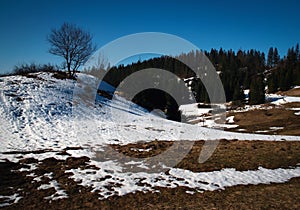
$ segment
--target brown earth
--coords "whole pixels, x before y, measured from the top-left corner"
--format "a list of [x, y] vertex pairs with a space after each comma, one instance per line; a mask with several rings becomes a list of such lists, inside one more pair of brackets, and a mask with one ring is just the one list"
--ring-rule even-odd
[[226, 190], [215, 191], [211, 192], [207, 191], [203, 193], [188, 194], [184, 191], [192, 189], [180, 187], [172, 189], [164, 188], [158, 188], [161, 193], [143, 193], [139, 192], [135, 194], [131, 194], [121, 197], [112, 197], [106, 201], [100, 202], [100, 206], [104, 209], [300, 209], [300, 178], [296, 178], [284, 184], [258, 185], [237, 186], [224, 189]]
[[300, 97], [300, 88], [293, 88], [295, 89], [291, 89], [287, 91], [281, 91], [277, 93], [277, 94], [289, 96], [293, 96]]
[[[39, 162], [39, 161], [33, 158], [21, 159], [18, 163], [6, 162], [0, 162], [0, 189], [1, 195], [10, 195], [17, 193], [23, 197], [19, 202], [3, 208], [4, 209], [283, 209], [300, 209], [300, 178], [295, 178], [285, 183], [280, 184], [236, 186], [217, 191], [206, 191], [202, 193], [196, 192], [192, 195], [186, 193], [187, 190], [193, 191], [195, 190], [182, 187], [178, 187], [173, 189], [165, 188], [156, 188], [161, 192], [157, 193], [144, 193], [140, 192], [128, 194], [122, 197], [114, 196], [104, 200], [99, 200], [99, 195], [91, 192], [91, 188], [85, 187], [80, 185], [70, 178], [72, 173], [65, 173], [65, 171], [73, 168], [97, 168], [89, 165], [88, 166], [89, 158], [85, 157], [78, 158], [70, 157], [64, 161], [49, 157]], [[290, 142], [286, 141], [278, 142], [254, 141], [233, 141], [221, 140], [216, 150], [210, 159], [202, 164], [197, 163], [198, 155], [205, 141], [197, 141], [186, 158], [181, 161], [176, 167], [187, 169], [194, 171], [208, 171], [219, 170], [223, 168], [235, 168], [238, 170], [251, 170], [256, 169], [260, 166], [267, 168], [286, 168], [295, 167], [300, 161], [300, 142]], [[120, 146], [114, 145], [113, 147], [121, 152], [130, 156], [143, 157], [154, 155], [154, 150], [161, 151], [166, 150], [173, 142], [161, 142], [155, 141], [148, 143], [143, 143]], [[40, 185], [49, 183], [49, 179], [43, 175], [41, 182], [34, 182], [32, 176], [27, 176], [32, 172], [39, 176], [52, 172], [52, 177], [58, 182], [60, 186], [68, 195], [69, 199], [47, 200], [44, 198], [51, 195], [56, 191], [52, 188], [45, 190], [36, 190]], [[24, 171], [20, 172], [18, 169], [27, 167], [31, 163], [38, 163], [37, 168], [29, 172]], [[129, 148], [154, 148], [146, 152], [133, 151]], [[64, 155], [68, 154], [66, 150], [58, 154]]]
[[[199, 164], [198, 159], [199, 155], [204, 144], [204, 141], [199, 141], [195, 142], [191, 150], [185, 158], [181, 162], [176, 165], [176, 167], [190, 170], [196, 172], [203, 172], [219, 170], [223, 168], [234, 168], [238, 170], [254, 170], [261, 166], [262, 167], [273, 169], [281, 167], [284, 168], [295, 167], [300, 161], [300, 141], [253, 141], [221, 140], [211, 157], [206, 162]], [[172, 145], [172, 142], [156, 141], [150, 143], [130, 144], [121, 146], [119, 145], [112, 145], [116, 150], [128, 156], [143, 158], [152, 156], [160, 153]], [[146, 152], [141, 152], [133, 151], [132, 148], [152, 148], [157, 148]]]
[[[225, 129], [229, 131], [239, 132], [256, 133], [259, 131], [269, 131], [262, 134], [269, 134], [292, 135], [300, 135], [300, 116], [293, 114], [298, 111], [290, 110], [288, 109], [293, 108], [300, 108], [300, 103], [289, 103], [284, 105], [278, 106], [268, 106], [272, 109], [260, 109], [252, 110], [245, 112], [229, 112], [228, 116], [234, 116], [234, 120], [235, 124], [240, 125], [236, 128], [230, 129]], [[270, 129], [270, 127], [283, 127], [283, 129], [275, 130]], [[241, 129], [245, 129], [242, 132]]]

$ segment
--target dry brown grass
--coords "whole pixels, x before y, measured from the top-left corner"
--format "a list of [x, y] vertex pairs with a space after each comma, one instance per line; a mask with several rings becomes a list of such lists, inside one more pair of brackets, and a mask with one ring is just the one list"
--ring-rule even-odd
[[188, 194], [184, 191], [191, 189], [180, 187], [172, 189], [162, 188], [158, 188], [161, 193], [142, 193], [130, 194], [120, 197], [115, 196], [105, 201], [100, 201], [100, 206], [104, 209], [300, 209], [300, 178], [296, 178], [284, 184], [258, 185], [236, 186], [234, 187], [226, 188], [226, 190], [215, 191], [211, 192], [207, 191], [203, 193]]
[[[283, 168], [287, 168], [291, 166], [296, 166], [300, 161], [300, 141], [282, 141], [278, 142], [270, 141], [235, 141], [221, 140], [218, 145], [218, 146], [210, 158], [206, 162], [199, 164], [198, 159], [199, 155], [204, 144], [204, 141], [196, 141], [189, 153], [176, 167], [190, 170], [195, 172], [220, 170], [224, 168], [235, 168], [238, 170], [254, 170], [261, 166], [262, 167], [273, 169], [281, 167]], [[172, 146], [172, 142], [163, 142], [155, 141], [150, 143], [130, 144], [121, 146], [119, 145], [113, 145], [114, 148], [120, 152], [128, 156], [140, 158], [150, 157], [154, 154], [158, 154], [166, 150], [168, 146]], [[133, 151], [132, 148], [150, 148], [155, 145], [156, 150], [148, 152], [143, 152]]]
[[293, 88], [295, 89], [291, 89], [287, 91], [281, 91], [277, 93], [277, 94], [289, 96], [293, 96], [300, 97], [300, 88]]
[[[69, 198], [65, 199], [50, 201], [43, 198], [54, 193], [54, 189], [44, 190], [36, 190], [41, 183], [48, 183], [49, 181], [44, 177], [40, 183], [33, 182], [33, 177], [27, 175], [32, 172], [21, 172], [17, 170], [22, 167], [26, 167], [26, 164], [39, 162], [35, 158], [21, 159], [19, 163], [5, 162], [0, 163], [0, 193], [10, 195], [16, 192], [24, 197], [19, 202], [10, 206], [3, 209], [215, 209], [300, 209], [300, 178], [293, 179], [288, 182], [280, 184], [266, 184], [228, 187], [224, 190], [214, 191], [206, 191], [202, 193], [196, 192], [192, 195], [185, 192], [194, 190], [183, 187], [171, 188], [156, 188], [161, 192], [157, 193], [150, 192], [146, 193], [139, 192], [128, 194], [124, 196], [114, 196], [104, 200], [99, 200], [96, 193], [91, 192], [92, 188], [85, 187], [80, 185], [70, 178], [71, 173], [65, 173], [65, 171], [74, 168], [98, 168], [88, 165], [89, 158], [85, 157], [78, 158], [70, 157], [66, 161], [58, 160], [54, 158], [48, 158], [40, 162], [37, 169], [33, 171], [38, 176], [51, 172], [53, 177], [67, 193]], [[202, 164], [197, 161], [199, 153], [205, 141], [197, 141], [186, 158], [181, 161], [176, 167], [182, 168], [194, 171], [208, 171], [219, 170], [223, 168], [235, 168], [238, 170], [254, 170], [261, 166], [267, 168], [284, 168], [295, 167], [300, 161], [300, 142], [289, 142], [285, 141], [279, 142], [255, 141], [233, 141], [221, 140], [215, 152], [209, 160]], [[122, 146], [113, 146], [117, 149], [127, 155], [139, 157], [146, 157], [155, 153], [141, 152], [131, 150], [130, 148], [156, 148], [156, 152], [163, 151], [173, 143], [169, 142], [154, 142], [134, 144]]]
[[[296, 111], [289, 110], [289, 108], [300, 108], [300, 103], [290, 103], [280, 106], [275, 106], [271, 109], [264, 110], [262, 109], [258, 109], [245, 112], [230, 112], [227, 116], [234, 116], [234, 122], [240, 126], [232, 129], [228, 129], [226, 130], [237, 132], [241, 129], [246, 129], [242, 132], [253, 133], [258, 131], [262, 131], [269, 130], [263, 134], [270, 134], [293, 135], [300, 135], [300, 117], [294, 114]], [[283, 127], [283, 129], [277, 130], [271, 130], [270, 127]]]

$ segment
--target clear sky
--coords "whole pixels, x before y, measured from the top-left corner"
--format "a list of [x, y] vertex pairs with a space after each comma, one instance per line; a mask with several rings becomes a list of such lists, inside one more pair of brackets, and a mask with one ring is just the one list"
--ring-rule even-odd
[[177, 35], [197, 45], [200, 49], [209, 50], [213, 48], [220, 48], [236, 50], [240, 49], [247, 50], [252, 48], [267, 52], [270, 46], [274, 46], [278, 48], [280, 55], [286, 54], [288, 48], [293, 46], [300, 41], [300, 18], [299, 13], [300, 1], [296, 0], [273, 1], [269, 0], [253, 0], [249, 1], [235, 0], [218, 0], [212, 1], [192, 0], [143, 0], [133, 1], [127, 0], [121, 1], [111, 0], [107, 1], [75, 0], [25, 0], [0, 0], [0, 73], [11, 71], [14, 65], [34, 62], [42, 64], [46, 63], [59, 64], [63, 61], [58, 57], [52, 55], [47, 52], [49, 45], [45, 39], [52, 28], [57, 28], [64, 22], [74, 23], [93, 34], [95, 43], [100, 47], [109, 42], [124, 35], [141, 32], [162, 32]]

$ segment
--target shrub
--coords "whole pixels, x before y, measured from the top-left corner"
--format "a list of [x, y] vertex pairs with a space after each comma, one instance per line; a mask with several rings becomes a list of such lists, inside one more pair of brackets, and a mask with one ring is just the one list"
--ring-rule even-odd
[[66, 72], [61, 71], [57, 71], [51, 76], [54, 78], [63, 80], [64, 79], [71, 79], [76, 80], [76, 77], [74, 75], [70, 75]]
[[55, 72], [57, 71], [57, 67], [54, 66], [49, 64], [39, 65], [41, 64], [30, 63], [32, 64], [22, 64], [14, 67], [12, 75], [26, 75], [30, 73], [43, 72]]

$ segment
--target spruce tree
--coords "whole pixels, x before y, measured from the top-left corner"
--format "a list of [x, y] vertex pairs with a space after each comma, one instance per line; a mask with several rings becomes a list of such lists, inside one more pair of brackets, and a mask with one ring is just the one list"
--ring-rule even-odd
[[278, 88], [278, 84], [277, 75], [274, 73], [273, 73], [269, 76], [268, 81], [268, 93], [273, 93], [277, 92]]
[[300, 60], [300, 56], [299, 47], [299, 43], [297, 43], [296, 46], [295, 50], [296, 56], [296, 61], [299, 62]]
[[242, 106], [241, 105], [243, 104], [245, 97], [243, 90], [239, 84], [238, 82], [237, 82], [234, 89], [233, 98], [232, 100], [234, 105]]
[[249, 99], [249, 104], [252, 105], [261, 104], [265, 102], [265, 90], [263, 78], [260, 74], [259, 76], [253, 78], [251, 82], [250, 88]]
[[300, 85], [300, 62], [299, 60], [296, 67], [296, 71], [295, 76], [296, 74], [295, 79], [295, 85]]
[[275, 48], [274, 51], [273, 56], [273, 60], [272, 58], [273, 62], [273, 66], [277, 66], [279, 62], [280, 58], [280, 56], [279, 56], [277, 48]]
[[267, 65], [270, 69], [271, 68], [273, 67], [273, 63], [274, 53], [273, 47], [269, 48], [267, 60]]

